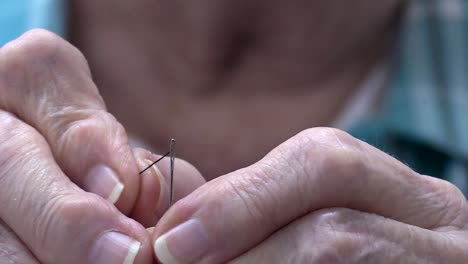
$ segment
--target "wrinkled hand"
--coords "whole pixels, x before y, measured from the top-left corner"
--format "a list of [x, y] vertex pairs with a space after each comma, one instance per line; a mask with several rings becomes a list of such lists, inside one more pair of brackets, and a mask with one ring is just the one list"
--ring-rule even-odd
[[181, 263], [222, 263], [228, 261], [235, 263], [466, 263], [468, 259], [468, 210], [464, 196], [455, 186], [445, 181], [416, 173], [392, 157], [340, 131], [328, 128], [314, 128], [301, 133], [279, 146], [257, 163], [209, 182], [173, 206], [157, 224], [154, 235], [156, 255], [164, 264]]
[[[54, 34], [41, 30], [34, 30], [0, 48], [0, 263], [151, 263], [154, 259], [149, 234], [144, 227], [153, 226], [168, 207], [167, 189], [168, 161], [163, 161], [140, 176], [137, 172], [159, 157], [141, 149], [133, 150], [129, 147], [127, 136], [122, 126], [106, 110], [104, 103], [92, 81], [86, 61], [78, 50]], [[177, 160], [176, 200], [186, 195], [204, 182], [200, 174], [188, 163]]]

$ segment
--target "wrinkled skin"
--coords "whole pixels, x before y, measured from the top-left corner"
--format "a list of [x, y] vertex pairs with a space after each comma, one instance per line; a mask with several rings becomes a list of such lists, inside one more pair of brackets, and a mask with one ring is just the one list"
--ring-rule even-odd
[[[167, 187], [169, 165], [167, 159], [158, 164], [160, 173], [152, 169], [139, 176], [139, 171], [149, 164], [144, 160], [152, 161], [160, 157], [142, 149], [130, 149], [125, 129], [106, 111], [103, 101], [91, 79], [90, 72], [85, 59], [77, 49], [59, 37], [43, 30], [33, 30], [0, 48], [0, 121], [0, 209], [1, 229], [0, 244], [9, 244], [0, 251], [0, 262], [6, 262], [16, 258], [25, 261], [20, 263], [93, 263], [91, 256], [92, 247], [101, 236], [110, 230], [118, 232], [140, 242], [141, 246], [135, 263], [147, 263], [153, 260], [152, 247], [146, 227], [154, 226], [168, 206]], [[86, 185], [87, 174], [95, 164], [105, 165], [114, 170], [124, 188], [115, 204], [109, 201], [106, 193], [96, 192], [96, 186]], [[178, 179], [175, 183], [175, 199], [179, 199], [205, 182], [195, 168], [186, 162], [177, 159]]]
[[[161, 176], [153, 169], [140, 176], [139, 171], [146, 166], [145, 160], [156, 160], [159, 156], [142, 149], [132, 149], [127, 143], [128, 137], [123, 127], [107, 110], [91, 75], [85, 58], [75, 47], [49, 32], [34, 30], [0, 48], [0, 263], [96, 263], [92, 250], [101, 235], [112, 230], [142, 242], [134, 263], [155, 263], [154, 241], [174, 227], [188, 220], [198, 221], [204, 228], [207, 248], [192, 261], [182, 256], [176, 256], [179, 262], [212, 263], [230, 262], [235, 263], [467, 263], [468, 211], [464, 195], [450, 183], [416, 173], [392, 157], [338, 130], [327, 128], [316, 128], [305, 130], [275, 148], [259, 162], [205, 183], [199, 172], [187, 162], [177, 160], [176, 203], [167, 213], [167, 188], [168, 160], [158, 164]], [[117, 202], [113, 203], [95, 193], [83, 178], [95, 163], [103, 163], [113, 168], [125, 187]], [[113, 258], [106, 263], [122, 263], [123, 259]], [[344, 78], [337, 83], [347, 83], [351, 79]], [[144, 229], [156, 225], [153, 231]]]
[[466, 250], [468, 243], [468, 209], [464, 195], [453, 185], [445, 181], [416, 173], [392, 157], [341, 131], [329, 128], [315, 128], [304, 131], [277, 147], [256, 164], [221, 177], [207, 183], [179, 202], [159, 221], [153, 236], [157, 238], [172, 228], [187, 221], [198, 221], [204, 230], [204, 242], [209, 246], [193, 261], [179, 255], [175, 256], [182, 263], [222, 263], [230, 259], [234, 263], [465, 263], [468, 258]]

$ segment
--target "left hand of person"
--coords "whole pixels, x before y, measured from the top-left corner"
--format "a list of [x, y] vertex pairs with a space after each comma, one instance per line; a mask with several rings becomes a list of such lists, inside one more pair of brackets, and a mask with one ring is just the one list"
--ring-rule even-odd
[[[154, 259], [149, 232], [144, 228], [154, 225], [168, 207], [168, 159], [162, 161], [142, 174], [138, 172], [160, 157], [142, 149], [133, 149], [129, 146], [127, 135], [122, 125], [108, 112], [96, 86], [92, 80], [90, 70], [84, 57], [77, 49], [61, 38], [44, 30], [31, 30], [0, 48], [0, 263], [116, 263], [135, 264], [152, 263]], [[205, 182], [199, 172], [187, 162], [176, 160], [178, 177], [174, 184], [175, 188], [174, 199], [178, 200]]]
[[218, 178], [206, 184], [175, 204], [163, 217], [157, 225], [153, 237], [157, 256], [163, 264], [182, 263], [276, 263], [466, 263], [468, 258], [468, 209], [464, 195], [453, 185], [443, 180], [418, 174], [391, 156], [338, 130], [327, 128], [314, 128], [301, 133], [279, 146], [256, 164]]

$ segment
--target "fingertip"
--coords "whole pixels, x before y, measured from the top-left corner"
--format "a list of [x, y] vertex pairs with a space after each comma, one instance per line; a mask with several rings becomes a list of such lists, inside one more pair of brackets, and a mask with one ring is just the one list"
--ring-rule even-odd
[[167, 184], [164, 176], [157, 166], [160, 164], [153, 164], [154, 161], [161, 157], [143, 149], [134, 149], [133, 151], [140, 175], [140, 190], [138, 199], [134, 210], [132, 213], [132, 217], [140, 222], [146, 227], [154, 226], [157, 221], [167, 209], [169, 200], [166, 198], [167, 188]]
[[[138, 220], [147, 227], [155, 225], [162, 215], [166, 212], [169, 207], [170, 179], [170, 159], [166, 157], [156, 164], [152, 164], [162, 157], [140, 148], [135, 148], [133, 152], [140, 171], [144, 171], [141, 175], [141, 185], [137, 204], [131, 216]], [[175, 201], [177, 201], [191, 193], [205, 182], [205, 180], [194, 166], [183, 160], [177, 158], [175, 162], [174, 179], [174, 184], [173, 188]]]
[[147, 231], [151, 236], [154, 232], [155, 227], [149, 227], [151, 228], [146, 228]]
[[125, 130], [111, 115], [106, 112], [93, 110], [91, 114], [75, 122], [62, 132], [60, 144], [53, 142], [58, 163], [69, 178], [86, 191], [97, 194], [115, 205], [122, 213], [127, 214], [132, 213], [138, 194], [140, 185], [137, 168], [131, 148], [127, 143]]
[[134, 247], [129, 250], [129, 253], [126, 258], [124, 264], [134, 264], [132, 263], [138, 264], [142, 264], [153, 263], [154, 257], [153, 248], [151, 243], [149, 240], [145, 239], [145, 241], [136, 243], [132, 246]]
[[107, 199], [110, 202], [114, 204], [118, 201], [121, 195], [124, 190], [125, 186], [120, 182], [118, 182], [112, 190], [111, 193]]
[[191, 219], [177, 226], [156, 239], [153, 245], [155, 254], [162, 263], [174, 264], [191, 263], [195, 263], [202, 258], [205, 253], [210, 249], [210, 240], [207, 235], [206, 231], [201, 222], [195, 219]]
[[113, 204], [117, 202], [125, 189], [125, 185], [121, 182], [115, 171], [109, 167], [104, 165], [97, 165], [92, 167], [84, 178], [83, 181], [83, 188], [92, 193], [99, 195]]
[[[207, 182], [202, 175], [195, 166], [190, 163], [189, 162], [179, 158], [176, 158], [174, 162], [174, 201], [177, 201], [183, 198]], [[162, 173], [166, 182], [170, 182], [170, 159], [165, 159], [158, 163], [158, 168]]]
[[123, 262], [124, 264], [143, 263], [141, 264], [153, 263], [154, 257], [151, 235], [140, 223], [133, 219], [126, 217], [122, 214], [118, 221], [119, 221], [121, 226], [125, 227], [126, 233], [135, 240], [128, 244], [129, 245], [127, 254]]
[[166, 241], [164, 237], [160, 237], [162, 238], [156, 240], [154, 244], [154, 251], [155, 255], [160, 262], [166, 264], [179, 264], [179, 263], [172, 254], [169, 250], [167, 246]]

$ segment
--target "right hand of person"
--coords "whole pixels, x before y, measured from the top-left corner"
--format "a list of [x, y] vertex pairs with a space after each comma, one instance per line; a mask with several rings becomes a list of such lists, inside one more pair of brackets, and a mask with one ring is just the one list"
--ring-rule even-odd
[[356, 264], [371, 263], [468, 263], [468, 206], [464, 194], [454, 185], [446, 181], [418, 173], [388, 154], [337, 129], [317, 127], [305, 130], [275, 148], [260, 161], [250, 166], [219, 177], [205, 184], [177, 203], [160, 219], [153, 233], [156, 255], [163, 264], [197, 263], [202, 264], [228, 263], [233, 264], [256, 263], [280, 264], [287, 263], [352, 263]]
[[[149, 233], [144, 227], [153, 226], [168, 207], [167, 184], [169, 165], [166, 159], [140, 176], [138, 172], [160, 156], [141, 149], [131, 150], [124, 127], [109, 113], [93, 81], [86, 61], [79, 51], [60, 37], [44, 30], [33, 30], [0, 48], [0, 263], [150, 263], [154, 261]], [[175, 200], [180, 199], [205, 182], [196, 168], [179, 159], [176, 163], [177, 171]]]

